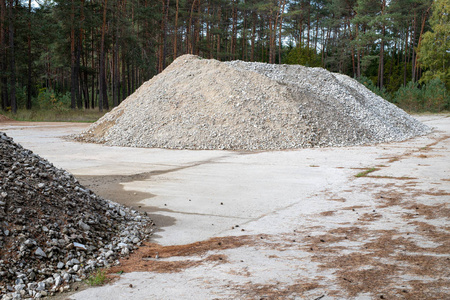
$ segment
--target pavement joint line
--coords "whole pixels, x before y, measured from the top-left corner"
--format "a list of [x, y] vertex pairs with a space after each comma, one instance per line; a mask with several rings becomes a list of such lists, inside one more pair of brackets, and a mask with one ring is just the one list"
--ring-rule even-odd
[[257, 220], [257, 219], [241, 217], [229, 216], [213, 214], [192, 213], [190, 212], [172, 211], [174, 210], [167, 211], [163, 211], [155, 211], [154, 214], [170, 214], [172, 213], [177, 214], [190, 215], [207, 216], [224, 218], [235, 219], [239, 219], [252, 221], [253, 220]]

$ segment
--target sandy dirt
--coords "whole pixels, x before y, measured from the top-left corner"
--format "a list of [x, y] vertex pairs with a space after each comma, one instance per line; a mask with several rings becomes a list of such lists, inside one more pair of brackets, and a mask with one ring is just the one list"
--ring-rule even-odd
[[11, 122], [14, 121], [9, 118], [5, 116], [0, 114], [0, 122]]
[[[28, 127], [0, 126], [2, 130], [39, 154], [52, 157], [57, 165], [65, 167], [78, 176], [79, 180], [100, 194], [107, 195], [120, 202], [147, 210], [156, 217], [169, 218], [160, 224], [160, 230], [152, 240], [108, 272], [113, 280], [103, 287], [91, 288], [61, 298], [80, 299], [448, 299], [450, 295], [450, 117], [446, 115], [418, 116], [423, 123], [435, 128], [432, 134], [399, 143], [381, 144], [376, 146], [265, 152], [246, 154], [223, 151], [184, 151], [123, 148], [64, 142], [57, 136], [82, 128], [46, 129], [32, 130]], [[43, 140], [54, 142], [51, 146], [35, 138], [39, 131]], [[71, 155], [65, 156], [62, 145], [71, 149]], [[354, 177], [365, 170], [374, 170], [361, 177]]]

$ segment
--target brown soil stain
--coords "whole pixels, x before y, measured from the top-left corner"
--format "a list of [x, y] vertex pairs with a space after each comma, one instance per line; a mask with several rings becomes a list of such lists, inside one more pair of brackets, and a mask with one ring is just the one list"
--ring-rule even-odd
[[365, 223], [370, 223], [375, 221], [381, 218], [382, 216], [382, 215], [375, 212], [371, 212], [373, 213], [365, 213], [358, 218], [358, 221]]
[[[254, 236], [239, 236], [217, 237], [209, 239], [205, 241], [182, 245], [164, 246], [154, 243], [146, 243], [128, 257], [120, 260], [120, 265], [109, 269], [109, 273], [141, 271], [149, 271], [163, 273], [179, 272], [185, 269], [197, 266], [208, 262], [212, 262], [220, 264], [227, 262], [226, 256], [222, 254], [212, 254], [198, 260], [198, 258], [202, 257], [210, 251], [216, 250], [217, 251], [242, 247], [248, 245], [254, 245], [257, 240]], [[164, 260], [173, 257], [186, 257], [186, 259], [176, 261]], [[195, 256], [197, 259], [188, 259]]]
[[421, 158], [426, 158], [430, 156], [428, 154], [428, 156], [420, 152], [428, 152], [432, 150], [433, 146], [435, 146], [440, 143], [450, 138], [450, 135], [443, 135], [438, 137], [434, 138], [434, 141], [419, 149], [411, 151], [408, 151], [400, 155], [389, 157], [379, 158], [382, 159], [388, 159], [389, 164], [390, 163], [395, 162], [409, 157], [417, 153], [421, 153], [417, 156]]
[[347, 207], [341, 209], [344, 210], [354, 210], [354, 211], [358, 209], [365, 208], [368, 206], [358, 205], [353, 205], [355, 206], [351, 206]]
[[450, 218], [450, 209], [447, 204], [425, 205], [427, 204], [417, 203], [411, 203], [404, 206], [405, 209], [412, 210], [428, 219], [446, 218]]
[[346, 199], [342, 197], [338, 198], [333, 198], [327, 199], [330, 201], [345, 202], [346, 202]]
[[13, 122], [15, 121], [1, 114], [0, 115], [0, 123], [3, 122]]
[[[352, 226], [329, 230], [324, 234], [310, 238], [306, 246], [313, 255], [312, 260], [318, 262], [321, 268], [335, 270], [338, 285], [341, 289], [330, 292], [326, 295], [342, 298], [354, 297], [362, 293], [369, 293], [372, 298], [387, 299], [448, 299], [450, 282], [448, 277], [450, 268], [450, 226], [446, 226], [450, 217], [450, 209], [446, 200], [450, 194], [447, 190], [432, 189], [424, 190], [416, 188], [418, 181], [408, 181], [403, 183], [394, 181], [383, 184], [374, 182], [364, 186], [355, 186], [353, 193], [374, 191], [371, 195], [373, 199], [379, 201], [376, 212], [362, 214]], [[369, 225], [379, 222], [382, 218], [383, 208], [397, 207], [398, 212], [405, 221], [406, 227], [412, 230], [409, 232], [393, 230], [373, 230]], [[408, 152], [403, 155], [390, 158], [389, 162], [397, 161], [418, 152], [431, 151], [433, 146], [449, 138], [449, 136], [435, 138], [435, 141], [416, 151]], [[414, 200], [424, 195], [436, 197], [437, 204], [424, 204]], [[353, 250], [335, 244], [341, 242], [345, 244], [345, 240], [362, 243], [360, 247], [354, 245]], [[379, 176], [366, 176], [373, 178], [383, 178], [397, 180], [411, 180], [416, 178]], [[365, 206], [353, 206], [340, 209], [357, 211]], [[426, 220], [442, 221], [443, 226], [436, 226]], [[431, 154], [419, 154], [420, 158], [426, 159], [435, 156]], [[347, 254], [342, 254], [342, 250], [346, 250]], [[441, 181], [450, 181], [446, 178]]]
[[[398, 237], [398, 232], [394, 230], [388, 230], [374, 231], [362, 229], [345, 231], [345, 238], [353, 240], [363, 241], [373, 239], [364, 244], [360, 251], [342, 255], [340, 251], [320, 251], [322, 245], [339, 241], [343, 236], [327, 235], [319, 237], [326, 242], [315, 241], [314, 249], [319, 251], [312, 259], [321, 263], [321, 268], [330, 269], [335, 269], [339, 285], [344, 289], [346, 297], [353, 297], [361, 293], [370, 293], [374, 295], [384, 295], [384, 299], [397, 298], [401, 295], [411, 299], [445, 299], [445, 288], [450, 282], [444, 279], [448, 274], [448, 268], [449, 264], [448, 257], [433, 255], [450, 249], [447, 245], [444, 249], [423, 248], [404, 237]], [[403, 275], [438, 278], [430, 283], [426, 283], [415, 280], [407, 281], [408, 287], [399, 286], [397, 277]], [[430, 291], [430, 286], [436, 286], [436, 291]], [[411, 283], [418, 283], [417, 286]], [[424, 291], [423, 287], [428, 287]]]
[[326, 212], [321, 212], [320, 215], [323, 216], [331, 216], [335, 214], [335, 211], [324, 211]]

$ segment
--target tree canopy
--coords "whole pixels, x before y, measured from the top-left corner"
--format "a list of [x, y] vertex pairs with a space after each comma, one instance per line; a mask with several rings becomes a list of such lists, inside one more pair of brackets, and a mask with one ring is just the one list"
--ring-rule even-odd
[[424, 74], [422, 80], [423, 82], [427, 82], [435, 78], [439, 79], [446, 84], [448, 89], [450, 88], [450, 1], [446, 0], [437, 0], [433, 3], [432, 10], [432, 15], [430, 19], [431, 31], [426, 32], [423, 37], [419, 52], [420, 56], [419, 61], [427, 70]]
[[103, 0], [38, 0], [35, 5], [29, 0], [0, 0], [0, 86], [1, 106], [3, 110], [34, 107], [49, 108], [67, 107], [108, 109], [117, 105], [145, 81], [160, 72], [177, 57], [186, 53], [222, 60], [239, 60], [319, 66], [357, 78], [369, 78], [378, 89], [393, 93], [409, 82], [426, 82], [437, 77], [449, 85], [449, 0], [311, 0]]

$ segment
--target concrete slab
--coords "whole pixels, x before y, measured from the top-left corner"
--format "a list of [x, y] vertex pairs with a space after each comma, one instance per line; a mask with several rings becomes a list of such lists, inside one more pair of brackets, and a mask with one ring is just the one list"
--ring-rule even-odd
[[[144, 259], [153, 254], [154, 244], [144, 248], [129, 261], [121, 263], [124, 271], [149, 271], [125, 273], [115, 283], [73, 294], [70, 299], [193, 299], [268, 298], [330, 299], [345, 298], [369, 299], [375, 297], [398, 298], [407, 293], [410, 297], [441, 298], [449, 293], [448, 262], [444, 271], [433, 264], [429, 273], [414, 268], [418, 254], [422, 259], [418, 264], [445, 263], [449, 256], [450, 143], [450, 115], [425, 115], [417, 118], [436, 129], [432, 134], [403, 142], [360, 147], [333, 148], [259, 152], [202, 151], [124, 148], [65, 141], [61, 137], [87, 128], [85, 124], [0, 123], [0, 129], [28, 148], [79, 177], [81, 181], [95, 191], [114, 200], [148, 211], [160, 227], [153, 240], [160, 246], [159, 261]], [[189, 247], [188, 254], [174, 255], [171, 251], [177, 247]], [[371, 168], [378, 170], [356, 179], [355, 174]]]

